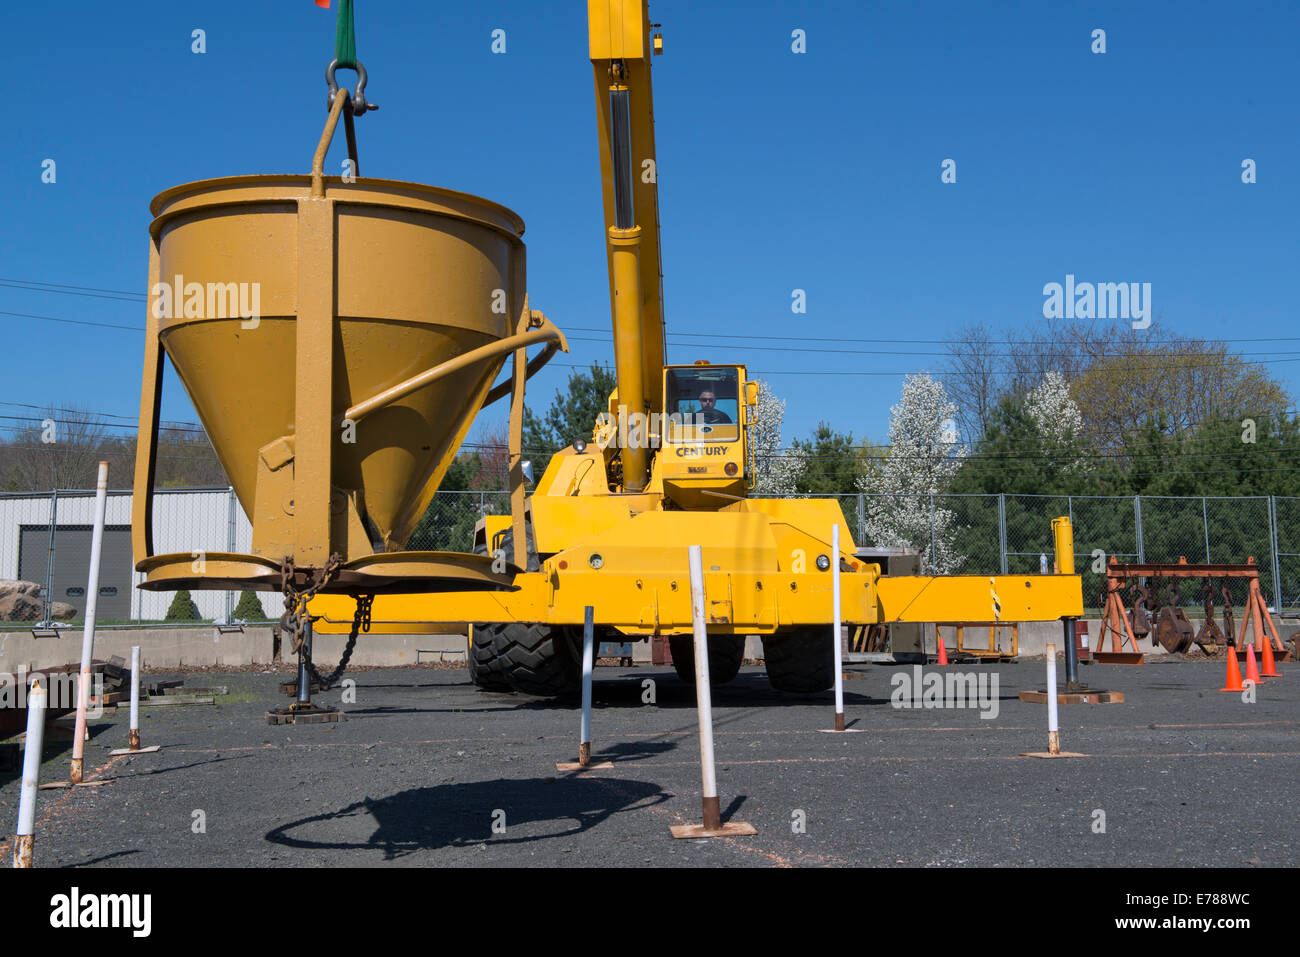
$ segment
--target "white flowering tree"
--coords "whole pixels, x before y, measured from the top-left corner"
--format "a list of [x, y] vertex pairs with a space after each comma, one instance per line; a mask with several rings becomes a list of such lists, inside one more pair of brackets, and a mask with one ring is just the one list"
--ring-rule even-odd
[[905, 377], [900, 402], [891, 408], [888, 450], [875, 474], [859, 481], [859, 490], [869, 493], [882, 493], [881, 497], [867, 497], [866, 534], [879, 547], [907, 547], [921, 549], [923, 571], [934, 574], [949, 574], [958, 571], [966, 558], [956, 552], [954, 541], [956, 531], [953, 512], [932, 499], [948, 489], [968, 450], [959, 443], [954, 419], [957, 409], [940, 382], [924, 372]]
[[[1059, 371], [1049, 370], [1025, 398], [1025, 409], [1040, 432], [1049, 443], [1059, 446], [1071, 446], [1081, 435], [1083, 427], [1082, 411], [1071, 396], [1064, 377]], [[1081, 458], [1066, 463], [1064, 467], [1074, 469], [1084, 464]]]
[[764, 380], [755, 380], [758, 386], [758, 404], [749, 414], [749, 437], [756, 465], [756, 482], [753, 495], [790, 497], [795, 494], [796, 484], [803, 471], [806, 459], [805, 453], [797, 448], [783, 449], [782, 427], [786, 402], [775, 395]]

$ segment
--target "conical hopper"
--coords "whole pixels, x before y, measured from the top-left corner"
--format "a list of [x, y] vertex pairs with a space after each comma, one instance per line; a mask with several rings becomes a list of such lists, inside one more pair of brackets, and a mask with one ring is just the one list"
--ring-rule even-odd
[[[170, 358], [253, 526], [253, 565], [218, 560], [218, 568], [187, 574], [172, 555], [138, 562], [153, 587], [223, 587], [272, 582], [287, 557], [299, 568], [320, 568], [335, 556], [344, 563], [401, 550], [430, 502], [504, 361], [526, 305], [523, 223], [512, 211], [479, 197], [422, 185], [382, 180], [327, 180], [314, 196], [312, 176], [238, 176], [186, 184], [153, 199], [150, 320], [141, 421], [141, 448], [155, 423], [163, 352]], [[148, 555], [149, 516], [136, 508], [137, 556]], [[410, 379], [451, 362], [452, 369], [411, 390]], [[408, 392], [385, 399], [382, 394], [404, 383]], [[137, 468], [137, 504], [144, 497]]]

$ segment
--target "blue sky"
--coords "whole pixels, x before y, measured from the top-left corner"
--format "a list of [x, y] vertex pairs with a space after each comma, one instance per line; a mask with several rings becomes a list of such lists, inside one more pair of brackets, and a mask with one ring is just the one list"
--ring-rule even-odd
[[[665, 298], [671, 361], [744, 361], [788, 401], [785, 438], [807, 435], [819, 420], [882, 441], [904, 372], [940, 368], [943, 348], [941, 341], [972, 321], [1015, 329], [1042, 319], [1043, 284], [1065, 279], [1151, 282], [1155, 316], [1181, 334], [1229, 338], [1297, 390], [1293, 344], [1247, 341], [1296, 335], [1296, 265], [1300, 247], [1300, 125], [1298, 121], [1300, 6], [1287, 2], [694, 2], [659, 0], [650, 7], [667, 49], [654, 63]], [[333, 53], [334, 14], [306, 0], [135, 1], [19, 5], [8, 11], [6, 148], [0, 152], [0, 203], [5, 223], [1, 279], [145, 292], [149, 198], [178, 182], [241, 173], [306, 172], [324, 117], [324, 67]], [[370, 72], [369, 97], [383, 107], [357, 124], [363, 173], [474, 192], [510, 206], [526, 220], [531, 300], [574, 337], [572, 353], [533, 381], [532, 405], [543, 409], [572, 364], [612, 359], [592, 89], [583, 2], [357, 0], [357, 53]], [[10, 356], [0, 402], [74, 406], [133, 418], [138, 413], [142, 332], [0, 316]], [[143, 328], [144, 303], [0, 287], [0, 311]], [[164, 416], [194, 421], [183, 391], [170, 372]], [[808, 314], [791, 314], [791, 290], [807, 290]], [[1241, 183], [1242, 159], [1257, 161], [1258, 183]], [[957, 183], [940, 183], [941, 161], [956, 160]], [[507, 54], [491, 54], [491, 32], [506, 30]], [[806, 30], [807, 53], [791, 53], [791, 30]], [[191, 53], [191, 30], [206, 30], [206, 54]], [[43, 159], [57, 161], [57, 183], [41, 183]], [[1094, 28], [1106, 30], [1107, 53], [1090, 52]], [[743, 338], [686, 340], [685, 333]]]

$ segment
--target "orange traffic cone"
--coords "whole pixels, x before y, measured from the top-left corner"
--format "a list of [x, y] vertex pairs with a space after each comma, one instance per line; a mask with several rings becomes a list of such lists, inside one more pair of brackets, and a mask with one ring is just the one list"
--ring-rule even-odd
[[1257, 685], [1260, 683], [1261, 679], [1254, 648], [1253, 642], [1247, 645], [1247, 669], [1245, 677], [1245, 681], [1252, 681]]
[[945, 666], [949, 664], [946, 653], [946, 649], [942, 637], [940, 630], [936, 627], [937, 658], [936, 664]]
[[1228, 648], [1226, 674], [1226, 687], [1219, 689], [1220, 692], [1239, 692], [1244, 690], [1240, 669], [1236, 654], [1236, 649], [1229, 644]]
[[1269, 678], [1279, 677], [1283, 676], [1276, 669], [1273, 651], [1271, 645], [1271, 641], [1265, 640], [1263, 648], [1263, 652], [1262, 667], [1260, 673], [1262, 677]]

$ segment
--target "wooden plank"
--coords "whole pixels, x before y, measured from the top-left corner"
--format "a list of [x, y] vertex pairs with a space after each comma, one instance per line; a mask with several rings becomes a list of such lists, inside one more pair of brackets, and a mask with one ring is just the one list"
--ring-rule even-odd
[[154, 707], [188, 705], [215, 705], [215, 697], [169, 695], [163, 696], [146, 698], [140, 701], [140, 707]]
[[1135, 666], [1144, 664], [1144, 653], [1114, 652], [1107, 652], [1093, 651], [1092, 657], [1095, 662], [1102, 664], [1131, 665]]
[[165, 689], [165, 696], [179, 695], [202, 696], [221, 696], [229, 694], [227, 686], [196, 687], [183, 686]]
[[[1090, 704], [1123, 703], [1125, 698], [1123, 693], [1106, 691], [1091, 691], [1074, 693], [1057, 693], [1057, 704]], [[1047, 703], [1048, 696], [1046, 691], [1020, 691], [1019, 696], [1020, 701], [1030, 703]]]

